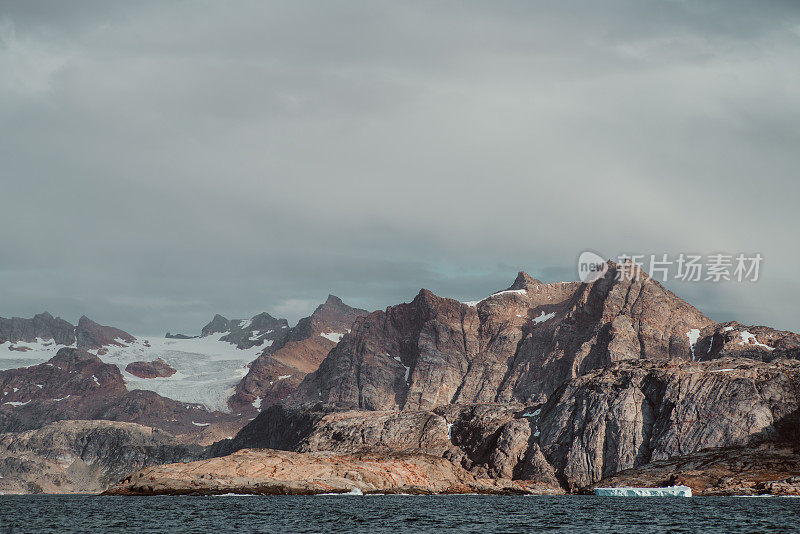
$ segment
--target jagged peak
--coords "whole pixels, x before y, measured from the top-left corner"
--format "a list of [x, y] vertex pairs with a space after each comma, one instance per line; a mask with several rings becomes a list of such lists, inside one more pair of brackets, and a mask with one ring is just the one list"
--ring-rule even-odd
[[542, 282], [532, 277], [523, 271], [519, 271], [517, 276], [512, 285], [507, 290], [515, 290], [526, 289], [531, 286], [542, 285]]
[[206, 325], [201, 329], [201, 336], [205, 336], [210, 335], [216, 333], [220, 333], [228, 331], [230, 323], [228, 319], [223, 316], [219, 314], [215, 314], [212, 320]]
[[276, 318], [267, 312], [262, 312], [260, 313], [255, 315], [250, 319], [254, 321], [260, 319], [262, 319], [270, 321], [279, 321], [283, 320], [281, 319]]
[[324, 305], [333, 306], [343, 306], [345, 305], [343, 301], [338, 297], [330, 293], [327, 297], [326, 302], [325, 300]]

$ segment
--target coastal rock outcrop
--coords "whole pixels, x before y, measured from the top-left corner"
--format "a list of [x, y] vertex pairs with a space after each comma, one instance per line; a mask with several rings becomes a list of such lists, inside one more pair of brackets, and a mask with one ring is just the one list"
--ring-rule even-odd
[[798, 393], [800, 389], [800, 361], [789, 358], [766, 362], [742, 358], [724, 358], [708, 362], [694, 362], [687, 360], [628, 360], [573, 378], [553, 393], [547, 403], [525, 406], [509, 404], [446, 405], [427, 410], [377, 411], [341, 411], [339, 406], [320, 404], [298, 407], [273, 406], [247, 425], [234, 439], [217, 444], [212, 454], [221, 456], [242, 448], [261, 447], [308, 452], [417, 451], [446, 458], [477, 476], [561, 484], [567, 490], [576, 491], [614, 473], [656, 461], [718, 447], [753, 447], [768, 443], [777, 444], [800, 440]]
[[403, 452], [387, 453], [337, 454], [328, 452], [300, 453], [262, 449], [258, 450], [242, 450], [223, 458], [216, 458], [184, 464], [172, 464], [147, 468], [128, 476], [103, 494], [110, 495], [144, 495], [175, 494], [206, 495], [234, 493], [238, 494], [301, 495], [336, 493], [385, 493], [430, 494], [475, 493], [504, 494], [541, 493], [554, 494], [562, 493], [561, 488], [507, 480], [477, 479], [466, 471], [443, 458], [424, 454]]
[[682, 485], [691, 487], [693, 495], [752, 496], [763, 495], [800, 496], [800, 450], [796, 447], [779, 447], [763, 446], [754, 448], [728, 448], [708, 449], [695, 453], [652, 462], [636, 468], [621, 471], [592, 485], [583, 491], [589, 492], [594, 487], [659, 487]]

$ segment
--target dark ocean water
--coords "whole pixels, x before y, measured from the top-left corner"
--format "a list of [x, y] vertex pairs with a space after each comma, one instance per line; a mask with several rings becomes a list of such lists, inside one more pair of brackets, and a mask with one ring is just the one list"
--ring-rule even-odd
[[124, 532], [132, 534], [150, 532], [191, 532], [204, 533], [227, 532], [344, 532], [397, 533], [401, 531], [446, 533], [453, 532], [535, 532], [540, 530], [583, 533], [598, 532], [733, 532], [800, 532], [800, 498], [641, 498], [574, 496], [550, 497], [518, 496], [347, 496], [302, 497], [273, 496], [171, 497], [19, 496], [0, 496], [0, 533], [43, 532]]

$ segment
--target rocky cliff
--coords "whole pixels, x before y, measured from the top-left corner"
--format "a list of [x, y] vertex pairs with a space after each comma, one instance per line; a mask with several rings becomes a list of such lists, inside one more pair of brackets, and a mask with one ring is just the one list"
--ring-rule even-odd
[[357, 318], [366, 314], [366, 311], [348, 306], [337, 297], [329, 295], [326, 302], [317, 307], [311, 316], [301, 319], [296, 326], [290, 329], [283, 329], [286, 335], [279, 341], [267, 348], [250, 366], [248, 373], [238, 385], [234, 394], [229, 403], [235, 410], [254, 405], [262, 408], [278, 403], [293, 393], [295, 389], [306, 374], [315, 371], [329, 352], [350, 329]]
[[266, 410], [231, 440], [218, 443], [212, 450], [218, 456], [243, 448], [262, 447], [299, 451], [332, 451], [344, 453], [368, 450], [410, 450], [445, 457], [478, 476], [559, 484], [572, 492], [618, 472], [668, 458], [717, 447], [752, 447], [767, 443], [792, 443], [800, 439], [800, 416], [797, 409], [800, 396], [800, 360], [782, 359], [767, 363], [750, 359], [724, 358], [710, 362], [629, 360], [596, 370], [566, 382], [552, 394], [547, 403], [527, 406], [504, 403], [439, 406], [431, 410], [375, 411], [339, 411], [336, 405], [318, 405], [293, 408], [278, 406]]
[[0, 493], [73, 493], [100, 492], [132, 471], [156, 464], [192, 461], [203, 457], [203, 447], [182, 445], [174, 436], [159, 430], [130, 423], [102, 421], [59, 421], [31, 431], [0, 434]]
[[543, 400], [566, 380], [618, 361], [634, 359], [665, 360], [672, 358], [692, 359], [692, 333], [711, 325], [712, 321], [642, 272], [639, 280], [615, 279], [619, 268], [613, 264], [604, 277], [590, 284], [574, 283], [543, 284], [522, 272], [510, 287], [476, 303], [463, 303], [422, 290], [413, 301], [370, 314], [357, 320], [353, 327], [315, 372], [306, 377], [291, 400], [300, 403], [320, 400], [352, 408], [384, 410], [429, 408], [448, 403], [505, 402], [531, 403]]

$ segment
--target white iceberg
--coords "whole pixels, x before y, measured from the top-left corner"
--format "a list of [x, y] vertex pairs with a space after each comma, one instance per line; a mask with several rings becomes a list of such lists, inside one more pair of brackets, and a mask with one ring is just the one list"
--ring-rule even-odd
[[594, 493], [599, 496], [649, 496], [662, 497], [666, 496], [683, 497], [692, 497], [691, 487], [685, 486], [669, 486], [671, 487], [651, 488], [621, 487], [595, 488]]

